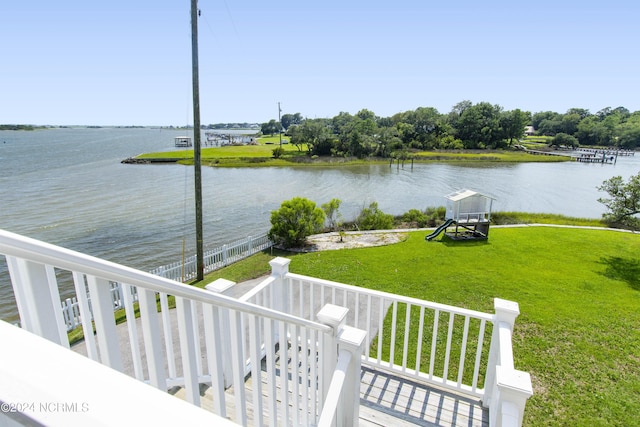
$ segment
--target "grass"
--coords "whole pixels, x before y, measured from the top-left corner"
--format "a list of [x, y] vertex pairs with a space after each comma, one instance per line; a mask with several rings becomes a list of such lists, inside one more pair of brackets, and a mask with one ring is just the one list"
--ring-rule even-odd
[[582, 218], [570, 217], [558, 214], [540, 213], [506, 212], [492, 212], [491, 217], [492, 223], [503, 225], [514, 224], [557, 224], [577, 226], [607, 227], [607, 224], [601, 219]]
[[439, 161], [472, 161], [495, 162], [562, 162], [572, 160], [568, 157], [564, 156], [534, 156], [525, 152], [521, 151], [491, 150], [481, 151], [473, 150], [475, 151], [450, 151], [420, 152], [416, 154], [416, 159], [420, 160]]
[[[330, 157], [308, 157], [305, 148], [301, 151], [293, 144], [283, 144], [284, 154], [280, 159], [273, 158], [273, 149], [280, 146], [278, 136], [271, 137], [259, 138], [257, 145], [250, 145], [215, 147], [206, 147], [201, 149], [201, 156], [202, 164], [210, 166], [227, 167], [282, 166], [343, 165], [377, 163], [388, 164], [391, 159], [377, 158], [358, 159], [352, 158]], [[414, 162], [466, 162], [470, 161], [487, 162], [555, 162], [568, 161], [569, 157], [555, 156], [533, 156], [520, 151], [496, 150], [458, 150], [454, 151], [424, 151], [415, 153]], [[188, 164], [193, 164], [193, 150], [177, 150], [173, 151], [146, 153], [136, 157], [142, 159], [165, 159], [173, 161], [180, 158], [179, 163]]]
[[[493, 298], [498, 297], [519, 302], [521, 314], [516, 321], [514, 348], [516, 367], [531, 374], [535, 393], [527, 404], [524, 426], [566, 425], [636, 425], [640, 408], [640, 262], [640, 235], [613, 231], [546, 227], [492, 228], [488, 242], [424, 241], [425, 232], [411, 232], [406, 242], [382, 247], [285, 255], [292, 259], [290, 271], [350, 284], [488, 312], [493, 312]], [[262, 264], [271, 259], [271, 254], [261, 254], [216, 273], [217, 277], [241, 280], [243, 275], [254, 276], [268, 271]]]

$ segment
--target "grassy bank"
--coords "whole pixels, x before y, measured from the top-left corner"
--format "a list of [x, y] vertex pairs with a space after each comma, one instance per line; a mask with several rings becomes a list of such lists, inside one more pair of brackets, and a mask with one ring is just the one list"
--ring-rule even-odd
[[[295, 146], [290, 144], [283, 144], [284, 155], [277, 159], [273, 157], [273, 149], [280, 146], [273, 138], [260, 138], [258, 145], [231, 146], [219, 147], [207, 147], [201, 149], [202, 165], [221, 167], [292, 166], [330, 166], [379, 163], [384, 164], [389, 163], [391, 159], [387, 159], [374, 157], [365, 159], [334, 157], [309, 157], [306, 153], [306, 148], [301, 151]], [[413, 159], [405, 160], [405, 164], [431, 162], [557, 162], [568, 161], [569, 157], [551, 156], [533, 156], [521, 151], [501, 150], [458, 150], [454, 151], [424, 151], [412, 153]], [[148, 153], [139, 155], [136, 159], [182, 159], [179, 163], [188, 164], [193, 164], [193, 150], [176, 150], [174, 151]]]
[[[303, 254], [285, 254], [292, 259], [290, 271], [356, 285], [488, 312], [493, 311], [493, 298], [498, 297], [516, 301], [520, 304], [521, 315], [516, 322], [514, 345], [516, 368], [531, 372], [535, 395], [528, 403], [525, 418], [525, 426], [566, 425], [637, 425], [640, 402], [637, 397], [640, 392], [640, 278], [640, 235], [613, 231], [540, 227], [492, 228], [489, 241], [480, 243], [424, 242], [425, 232], [411, 232], [405, 242], [390, 246]], [[237, 280], [266, 273], [268, 269], [266, 262], [275, 254], [262, 254], [218, 272], [209, 278], [222, 277]]]

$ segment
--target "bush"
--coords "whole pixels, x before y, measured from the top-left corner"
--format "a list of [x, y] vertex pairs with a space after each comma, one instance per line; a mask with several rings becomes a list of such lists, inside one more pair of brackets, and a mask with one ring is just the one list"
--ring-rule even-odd
[[356, 221], [356, 223], [361, 230], [374, 230], [393, 229], [393, 215], [386, 214], [379, 209], [377, 202], [372, 202], [368, 208], [363, 208]]
[[338, 230], [338, 228], [342, 226], [342, 217], [339, 211], [339, 208], [341, 203], [340, 199], [335, 198], [331, 200], [331, 201], [321, 205], [321, 207], [325, 214], [325, 217], [329, 224], [329, 229], [332, 231]]
[[277, 244], [281, 244], [286, 248], [300, 246], [305, 243], [306, 237], [321, 230], [324, 224], [325, 216], [323, 210], [318, 208], [314, 202], [305, 198], [296, 197], [290, 200], [282, 202], [280, 209], [271, 212], [271, 220], [272, 227], [268, 234], [269, 238]]
[[550, 146], [562, 147], [560, 146], [570, 147], [574, 148], [579, 146], [578, 140], [574, 137], [565, 133], [559, 133], [551, 140]]
[[284, 155], [285, 150], [281, 147], [277, 147], [273, 149], [272, 152], [273, 157], [277, 159]]
[[626, 183], [621, 176], [615, 176], [603, 182], [601, 186], [597, 187], [599, 191], [604, 191], [608, 193], [609, 198], [599, 198], [598, 201], [606, 206], [608, 210], [603, 216], [604, 220], [613, 226], [620, 226], [634, 230], [640, 230], [640, 189], [640, 173], [635, 176], [631, 176]]
[[407, 212], [403, 214], [401, 218], [402, 222], [407, 223], [416, 227], [421, 228], [425, 227], [427, 223], [428, 219], [424, 212], [417, 209], [412, 209]]
[[431, 207], [426, 209], [425, 213], [427, 220], [426, 226], [430, 227], [434, 227], [444, 222], [446, 214], [446, 207], [440, 206], [436, 208]]

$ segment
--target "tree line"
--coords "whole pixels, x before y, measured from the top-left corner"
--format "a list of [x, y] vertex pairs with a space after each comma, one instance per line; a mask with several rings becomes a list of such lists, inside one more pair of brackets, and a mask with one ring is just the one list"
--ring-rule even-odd
[[414, 110], [398, 113], [390, 117], [381, 117], [369, 110], [363, 109], [353, 115], [344, 111], [332, 118], [304, 119], [300, 113], [284, 114], [278, 122], [274, 118], [261, 126], [262, 134], [275, 134], [283, 131], [299, 149], [311, 155], [325, 156], [392, 157], [414, 150], [459, 149], [507, 149], [524, 136], [526, 127], [532, 126], [535, 134], [556, 137], [553, 144], [596, 146], [632, 149], [640, 146], [640, 111], [632, 112], [623, 107], [612, 109], [608, 107], [593, 114], [586, 109], [572, 108], [564, 114], [547, 111], [533, 114], [519, 109], [505, 110], [500, 106], [484, 102], [473, 104], [470, 100], [457, 103], [448, 113], [441, 113], [433, 107], [420, 107]]

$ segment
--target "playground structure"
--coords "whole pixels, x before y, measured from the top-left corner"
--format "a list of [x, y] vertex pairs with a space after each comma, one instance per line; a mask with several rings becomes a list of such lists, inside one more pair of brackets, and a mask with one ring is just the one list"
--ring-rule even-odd
[[449, 238], [453, 240], [488, 240], [492, 204], [494, 199], [492, 197], [467, 189], [454, 192], [444, 197], [447, 199], [446, 209], [445, 222], [437, 228], [430, 234], [424, 238], [428, 241], [432, 240], [443, 232]]

